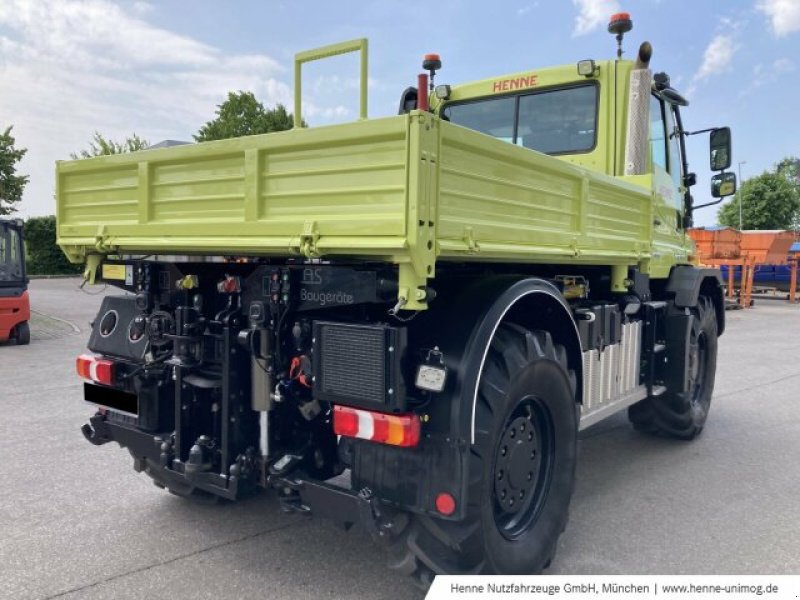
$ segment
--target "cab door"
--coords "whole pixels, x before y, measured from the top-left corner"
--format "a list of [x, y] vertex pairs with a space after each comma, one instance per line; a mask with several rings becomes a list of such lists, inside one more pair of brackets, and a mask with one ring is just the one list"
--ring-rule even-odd
[[686, 262], [686, 251], [683, 245], [683, 198], [684, 194], [680, 150], [673, 116], [670, 104], [652, 94], [650, 112], [650, 135], [654, 209], [653, 214], [654, 242], [651, 264], [654, 272], [664, 272], [677, 262]]

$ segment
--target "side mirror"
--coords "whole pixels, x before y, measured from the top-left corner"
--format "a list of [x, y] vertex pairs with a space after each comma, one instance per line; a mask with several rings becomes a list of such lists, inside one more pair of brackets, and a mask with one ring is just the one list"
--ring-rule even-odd
[[733, 172], [716, 173], [711, 179], [711, 195], [715, 198], [720, 198], [732, 195], [736, 193], [737, 185], [736, 176]]
[[402, 92], [398, 112], [399, 115], [406, 114], [417, 108], [418, 100], [418, 91], [416, 87], [408, 87]]
[[710, 169], [713, 171], [720, 171], [731, 167], [731, 133], [729, 127], [723, 127], [712, 130], [710, 134]]

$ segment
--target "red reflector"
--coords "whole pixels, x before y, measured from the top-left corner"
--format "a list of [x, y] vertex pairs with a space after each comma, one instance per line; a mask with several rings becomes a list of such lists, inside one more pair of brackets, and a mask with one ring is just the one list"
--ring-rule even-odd
[[89, 355], [80, 355], [76, 361], [76, 369], [79, 376], [85, 379], [112, 386], [114, 377], [114, 364], [112, 360], [102, 359]]
[[113, 362], [108, 360], [95, 360], [94, 367], [93, 379], [103, 384], [110, 385], [113, 383]]
[[436, 61], [440, 60], [440, 55], [435, 53], [431, 53], [429, 54], [425, 54], [424, 56], [424, 60], [429, 60]]
[[446, 516], [452, 515], [455, 511], [456, 505], [454, 497], [448, 493], [441, 493], [436, 496], [435, 503], [437, 511]]
[[611, 15], [610, 22], [625, 20], [630, 20], [630, 14], [626, 12], [621, 12]]
[[334, 433], [341, 436], [363, 439], [385, 444], [406, 447], [412, 447], [418, 445], [420, 437], [420, 424], [419, 417], [413, 414], [393, 415], [336, 405], [334, 409], [333, 422]]
[[358, 416], [354, 410], [346, 410], [342, 407], [336, 406], [334, 408], [334, 417], [333, 421], [335, 434], [350, 437], [357, 437], [359, 429]]

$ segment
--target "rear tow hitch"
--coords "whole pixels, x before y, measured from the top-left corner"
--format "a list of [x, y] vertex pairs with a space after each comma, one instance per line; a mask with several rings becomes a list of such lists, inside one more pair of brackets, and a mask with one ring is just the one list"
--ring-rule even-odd
[[87, 441], [98, 446], [108, 443], [113, 440], [107, 435], [107, 429], [105, 426], [105, 416], [100, 413], [98, 413], [91, 417], [90, 418], [89, 423], [84, 424], [81, 428], [81, 431]]
[[347, 531], [355, 524], [361, 524], [373, 538], [380, 541], [386, 538], [391, 531], [395, 529], [394, 511], [387, 506], [381, 504], [369, 488], [355, 491], [313, 479], [303, 479], [299, 477], [278, 477], [272, 476], [269, 480], [270, 485], [278, 490], [282, 510], [324, 517], [338, 523]]

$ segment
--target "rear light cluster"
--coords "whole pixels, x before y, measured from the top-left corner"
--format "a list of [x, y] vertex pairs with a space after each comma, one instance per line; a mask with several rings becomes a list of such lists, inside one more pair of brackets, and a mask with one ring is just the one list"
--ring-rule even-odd
[[110, 360], [104, 359], [89, 355], [79, 355], [76, 361], [76, 369], [79, 376], [87, 380], [106, 385], [113, 385], [114, 377], [114, 362]]
[[334, 405], [333, 426], [335, 434], [348, 437], [363, 439], [385, 444], [406, 447], [413, 447], [418, 445], [420, 437], [420, 421], [418, 416], [413, 414], [392, 415], [348, 407]]

